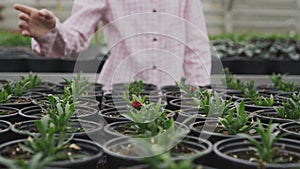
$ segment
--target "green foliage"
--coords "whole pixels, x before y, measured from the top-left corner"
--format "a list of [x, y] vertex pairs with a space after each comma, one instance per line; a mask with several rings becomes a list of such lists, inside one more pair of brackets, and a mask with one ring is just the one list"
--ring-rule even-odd
[[46, 116], [42, 118], [42, 119], [35, 122], [39, 135], [34, 135], [33, 137], [35, 138], [29, 138], [27, 142], [23, 145], [20, 144], [20, 147], [24, 150], [22, 151], [26, 151], [31, 154], [36, 154], [41, 152], [44, 156], [44, 158], [49, 157], [55, 157], [58, 159], [66, 159], [67, 157], [63, 155], [59, 155], [62, 151], [68, 148], [68, 144], [73, 137], [74, 136], [70, 135], [67, 136], [65, 132], [63, 132], [57, 135], [56, 132], [56, 126], [52, 123], [50, 122], [48, 117]]
[[171, 125], [168, 129], [167, 133], [158, 137], [153, 137], [150, 139], [132, 139], [133, 144], [138, 146], [141, 150], [142, 153], [148, 152], [145, 154], [152, 155], [152, 157], [148, 158], [144, 158], [144, 162], [149, 165], [150, 168], [157, 169], [195, 169], [195, 167], [201, 169], [202, 167], [198, 165], [194, 165], [193, 160], [199, 156], [200, 155], [196, 153], [194, 154], [185, 154], [185, 159], [184, 159], [177, 161], [174, 160], [171, 154], [172, 150], [168, 150], [174, 147], [172, 146], [178, 144], [178, 140], [180, 140], [186, 135], [183, 135], [183, 133], [176, 129], [175, 125]]
[[129, 97], [133, 95], [140, 96], [143, 90], [143, 82], [142, 80], [136, 81], [136, 80], [132, 82], [126, 84], [126, 86], [128, 93], [127, 93]]
[[246, 85], [242, 90], [243, 94], [245, 98], [256, 98], [258, 95], [258, 90], [257, 92], [256, 88], [254, 84], [254, 81], [252, 80], [248, 83], [246, 83]]
[[21, 160], [14, 160], [6, 158], [0, 156], [0, 164], [4, 165], [5, 166], [10, 169], [44, 169], [47, 164], [51, 162], [56, 158], [51, 156], [50, 156], [43, 158], [44, 155], [42, 153], [38, 153], [34, 155], [33, 155], [31, 159], [27, 161]]
[[271, 97], [256, 96], [258, 97], [253, 98], [254, 104], [258, 106], [273, 106], [275, 101], [274, 100], [274, 96], [272, 95], [269, 96]]
[[223, 116], [225, 112], [227, 112], [230, 108], [230, 107], [233, 103], [231, 97], [229, 100], [225, 100], [221, 98], [217, 92], [216, 93], [215, 91], [214, 96], [211, 100], [210, 98], [210, 110], [209, 110], [212, 114], [212, 116], [217, 115], [217, 116], [221, 115]]
[[0, 46], [25, 46], [29, 48], [30, 48], [31, 44], [31, 39], [27, 37], [22, 36], [20, 33], [14, 33], [6, 31], [0, 31]]
[[69, 126], [68, 125], [68, 123], [73, 115], [74, 115], [75, 109], [75, 103], [70, 103], [70, 101], [67, 97], [67, 99], [62, 99], [58, 97], [51, 95], [49, 95], [48, 98], [49, 102], [49, 106], [47, 110], [46, 111], [48, 117], [50, 118], [49, 121], [56, 126], [55, 131], [57, 133], [67, 132], [66, 131]]
[[292, 93], [290, 96], [291, 99], [297, 102], [299, 102], [300, 100], [300, 93]]
[[[156, 156], [152, 158], [148, 158], [144, 161], [153, 169], [195, 169], [195, 167], [193, 164], [193, 162], [194, 158], [188, 158], [184, 160], [180, 160], [179, 162], [174, 161], [174, 158], [173, 160], [170, 152], [167, 152], [161, 155], [157, 156]], [[197, 169], [202, 169], [202, 167], [201, 166], [197, 166]]]
[[220, 121], [221, 123], [225, 128], [228, 132], [229, 134], [234, 135], [238, 133], [241, 133], [249, 131], [254, 125], [254, 123], [249, 124], [249, 120], [252, 118], [245, 112], [244, 107], [244, 101], [242, 101], [238, 106], [237, 104], [234, 106], [236, 107], [229, 110], [227, 115], [224, 116]]
[[84, 74], [80, 73], [75, 77], [70, 80], [63, 78], [67, 84], [68, 85], [64, 87], [70, 91], [67, 92], [66, 90], [65, 93], [67, 93], [73, 96], [73, 100], [75, 101], [79, 97], [86, 94], [88, 92], [89, 82], [87, 78], [82, 75]]
[[246, 37], [232, 35], [234, 36], [220, 37], [222, 39], [213, 40], [212, 42], [215, 52], [214, 51], [215, 57], [223, 58], [238, 57], [252, 58], [267, 59], [276, 59], [281, 60], [286, 58], [292, 60], [299, 60], [300, 58], [299, 52], [300, 48], [297, 44], [299, 40], [299, 35], [296, 42], [295, 38], [287, 37], [274, 36], [260, 37], [258, 36], [254, 37], [244, 36]]
[[128, 107], [128, 113], [122, 115], [127, 118], [134, 122], [129, 125], [129, 127], [130, 127], [136, 132], [138, 137], [146, 137], [155, 136], [164, 130], [169, 128], [174, 125], [174, 121], [173, 118], [167, 118], [163, 109], [163, 104], [161, 103], [161, 99], [159, 99], [157, 103], [147, 102], [146, 103], [142, 102], [143, 98], [133, 95], [133, 98], [137, 101], [141, 103], [141, 107], [138, 109], [135, 108], [130, 105]]
[[261, 122], [258, 119], [257, 124], [258, 122], [258, 127], [254, 130], [259, 134], [260, 138], [260, 140], [257, 139], [253, 137], [243, 133], [239, 134], [241, 136], [245, 138], [253, 145], [252, 149], [255, 151], [258, 158], [257, 161], [264, 163], [266, 162], [269, 163], [280, 161], [282, 161], [283, 160], [277, 157], [276, 156], [280, 149], [279, 147], [275, 146], [276, 142], [282, 137], [278, 136], [279, 132], [274, 132], [279, 124], [269, 124], [266, 130], [264, 128]]
[[11, 96], [3, 87], [0, 92], [0, 103], [6, 103], [10, 100]]
[[213, 100], [213, 98], [212, 91], [208, 90], [204, 90], [206, 91], [203, 91], [202, 96], [199, 98], [194, 98], [195, 103], [199, 108], [202, 111], [207, 115], [208, 115], [210, 111], [210, 107]]
[[25, 89], [32, 89], [38, 86], [42, 83], [42, 80], [36, 75], [31, 74], [33, 73], [29, 73], [29, 75], [27, 77], [23, 76], [21, 76], [21, 80], [20, 83], [21, 83], [20, 85], [24, 86]]
[[241, 81], [239, 80], [241, 79], [235, 79], [233, 75], [228, 68], [225, 68], [224, 71], [225, 75], [225, 79], [222, 80], [222, 82], [225, 86], [226, 84], [228, 88], [233, 89], [239, 90], [242, 91], [244, 90], [244, 86], [245, 86], [243, 82]]
[[201, 89], [198, 87], [194, 86], [190, 84], [187, 84], [186, 81], [187, 79], [183, 77], [182, 77], [179, 82], [176, 82], [176, 86], [179, 87], [180, 91], [187, 95], [189, 97], [195, 97], [199, 96], [196, 94], [201, 94]]
[[229, 40], [237, 42], [250, 42], [256, 40], [270, 40], [274, 41], [289, 40], [293, 40], [298, 41], [300, 40], [300, 36], [298, 35], [291, 36], [290, 34], [268, 34], [256, 33], [252, 33], [246, 32], [248, 33], [230, 33], [213, 35], [209, 35], [209, 39], [213, 41], [222, 40]]
[[14, 96], [20, 96], [22, 95], [24, 90], [25, 90], [24, 86], [19, 82], [15, 82], [13, 85], [11, 82], [7, 82], [5, 88], [5, 89], [7, 92], [8, 93]]
[[36, 75], [31, 74], [33, 73], [29, 73], [28, 77], [22, 76], [20, 81], [16, 81], [15, 83], [7, 82], [5, 88], [6, 91], [10, 94], [14, 96], [21, 96], [25, 90], [32, 89], [38, 86], [42, 83], [42, 80]]
[[207, 115], [209, 115], [210, 112], [212, 116], [217, 115], [221, 115], [227, 111], [232, 103], [232, 99], [227, 100], [223, 100], [216, 91], [213, 95], [211, 90], [206, 90], [202, 92], [202, 96], [199, 98], [201, 99], [195, 98], [194, 97], [195, 105], [197, 105], [201, 111]]
[[281, 118], [290, 119], [300, 119], [300, 105], [299, 101], [296, 101], [290, 98], [288, 99], [282, 103], [283, 107], [274, 107], [274, 108], [278, 114]]
[[298, 83], [294, 82], [286, 82], [281, 78], [284, 77], [280, 74], [275, 74], [274, 72], [271, 77], [271, 82], [272, 80], [273, 87], [285, 92], [292, 92], [296, 91], [299, 85]]

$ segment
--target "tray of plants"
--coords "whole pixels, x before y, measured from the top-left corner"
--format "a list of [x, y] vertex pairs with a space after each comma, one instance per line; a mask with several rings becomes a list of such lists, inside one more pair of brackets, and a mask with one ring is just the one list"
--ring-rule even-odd
[[83, 168], [94, 169], [223, 169], [278, 169], [284, 168], [295, 169], [300, 167], [300, 144], [299, 139], [300, 99], [299, 84], [294, 81], [284, 80], [284, 76], [277, 74], [270, 75], [269, 84], [255, 85], [255, 79], [247, 81], [240, 80], [227, 69], [223, 82], [227, 89], [211, 88], [207, 86], [195, 86], [188, 84], [184, 78], [170, 86], [159, 88], [152, 84], [146, 84], [140, 80], [136, 80], [126, 83], [113, 84], [113, 89], [109, 91], [104, 91], [101, 84], [91, 82], [85, 74], [79, 73], [75, 76], [62, 77], [58, 80], [51, 81], [50, 75], [43, 75], [47, 81], [42, 80], [39, 74], [30, 73], [10, 80], [0, 80], [1, 89], [0, 94], [0, 168], [17, 169], [79, 169]]

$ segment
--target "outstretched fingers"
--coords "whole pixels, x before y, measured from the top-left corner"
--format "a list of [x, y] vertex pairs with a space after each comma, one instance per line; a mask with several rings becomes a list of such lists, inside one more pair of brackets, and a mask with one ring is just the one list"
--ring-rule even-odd
[[27, 22], [29, 21], [29, 16], [28, 15], [24, 13], [20, 13], [19, 15], [19, 19], [24, 21]]
[[31, 15], [29, 14], [36, 10], [37, 9], [35, 9], [25, 5], [19, 4], [15, 4], [14, 7], [15, 9], [28, 15]]
[[28, 30], [28, 26], [27, 22], [21, 21], [20, 21], [18, 25], [21, 30], [23, 36], [30, 36], [30, 32]]

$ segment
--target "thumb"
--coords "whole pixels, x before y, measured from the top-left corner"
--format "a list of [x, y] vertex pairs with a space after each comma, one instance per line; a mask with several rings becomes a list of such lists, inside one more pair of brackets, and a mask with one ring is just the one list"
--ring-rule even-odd
[[51, 12], [46, 9], [42, 9], [38, 11], [38, 14], [46, 19], [51, 19], [52, 17]]

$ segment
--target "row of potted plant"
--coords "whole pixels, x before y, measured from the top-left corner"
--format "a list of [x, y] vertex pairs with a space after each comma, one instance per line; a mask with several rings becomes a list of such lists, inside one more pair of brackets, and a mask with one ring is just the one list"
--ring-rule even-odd
[[[299, 97], [297, 84], [289, 85], [290, 82], [283, 81], [281, 75], [273, 75], [272, 89], [266, 86], [258, 87], [252, 82], [246, 83], [234, 78], [228, 71], [224, 80], [230, 89], [212, 89], [207, 86], [201, 87], [185, 84], [185, 78], [178, 82], [176, 86], [167, 86], [159, 90], [152, 84], [144, 84], [141, 80], [126, 84], [115, 84], [113, 91], [105, 92], [101, 90], [101, 86], [92, 85], [79, 75], [73, 79], [56, 86], [55, 90], [46, 92], [37, 96], [36, 92], [30, 94], [34, 108], [27, 106], [20, 110], [16, 109], [19, 115], [24, 114], [24, 110], [30, 114], [37, 115], [31, 122], [21, 120], [13, 125], [12, 130], [17, 133], [16, 138], [24, 138], [30, 136], [25, 145], [18, 148], [21, 152], [22, 161], [9, 160], [20, 155], [15, 151], [8, 149], [6, 154], [18, 154], [14, 156], [4, 157], [0, 162], [5, 165], [23, 168], [29, 165], [42, 165], [50, 167], [57, 166], [55, 160], [63, 158], [69, 165], [59, 166], [64, 168], [81, 167], [76, 161], [80, 160], [80, 153], [78, 158], [76, 152], [83, 152], [84, 146], [76, 142], [72, 142], [74, 138], [92, 139], [102, 145], [87, 141], [96, 145], [95, 149], [100, 155], [91, 155], [94, 161], [88, 162], [90, 167], [111, 168], [125, 167], [130, 168], [195, 168], [206, 165], [218, 168], [237, 168], [233, 166], [245, 168], [279, 168], [285, 166], [295, 169], [298, 165], [297, 142], [292, 134], [283, 139], [281, 133], [297, 133], [297, 124], [296, 120], [299, 119]], [[77, 111], [83, 102], [82, 98], [92, 98], [99, 101], [96, 112], [85, 124], [79, 116], [90, 112], [85, 109], [82, 114]], [[66, 153], [69, 158], [55, 157], [57, 152]], [[4, 147], [11, 144], [20, 145], [19, 143], [7, 143], [5, 140]], [[88, 104], [88, 108], [96, 109], [94, 105]], [[31, 154], [32, 159], [22, 156]], [[83, 157], [84, 161], [88, 161], [89, 157]], [[23, 96], [30, 92], [21, 92]], [[43, 166], [37, 166], [32, 168], [43, 168]], [[36, 160], [44, 162], [37, 164]], [[276, 114], [274, 118], [269, 114]], [[279, 91], [290, 88], [288, 91]], [[275, 119], [285, 120], [281, 122]], [[8, 86], [3, 84], [4, 89]], [[24, 128], [31, 129], [26, 131]], [[59, 149], [63, 147], [67, 149]]]
[[[93, 136], [98, 138], [101, 133], [102, 125], [93, 121], [85, 121], [86, 117], [92, 112], [96, 115], [98, 110], [89, 104], [90, 100], [85, 100], [80, 96], [86, 93], [89, 87], [87, 80], [79, 76], [71, 80], [66, 80], [64, 84], [57, 85], [52, 83], [44, 83], [35, 75], [30, 74], [29, 77], [22, 77], [21, 81], [11, 82], [6, 82], [3, 86], [1, 94], [2, 98], [2, 109], [1, 119], [4, 117], [13, 124], [7, 122], [10, 132], [4, 133], [1, 130], [1, 136], [6, 137], [13, 141], [5, 142], [0, 145], [0, 157], [1, 168], [4, 167], [15, 169], [65, 168], [83, 168], [81, 167], [95, 168], [103, 155], [103, 151], [101, 147], [98, 143], [91, 141], [89, 133]], [[24, 98], [28, 100], [30, 104], [20, 105], [10, 101], [14, 97], [17, 99]], [[27, 112], [28, 114], [21, 116], [22, 112]], [[13, 110], [14, 113], [8, 113]], [[47, 84], [47, 88], [43, 85]], [[98, 107], [98, 103], [94, 105]], [[12, 114], [15, 116], [12, 119]], [[31, 118], [31, 121], [26, 121]]]

